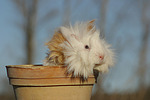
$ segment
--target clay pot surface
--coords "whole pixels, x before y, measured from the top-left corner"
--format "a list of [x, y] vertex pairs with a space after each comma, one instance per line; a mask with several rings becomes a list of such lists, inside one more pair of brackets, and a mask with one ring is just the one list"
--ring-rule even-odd
[[8, 74], [10, 84], [13, 85], [15, 93], [16, 99], [19, 100], [90, 100], [91, 96], [92, 89], [93, 85], [95, 82], [94, 76], [92, 74], [88, 79], [88, 81], [82, 82], [80, 77], [72, 78], [71, 75], [67, 75], [66, 71], [67, 71], [66, 67], [62, 66], [51, 66], [33, 65], [8, 65], [10, 66], [6, 66], [7, 70], [7, 76]]

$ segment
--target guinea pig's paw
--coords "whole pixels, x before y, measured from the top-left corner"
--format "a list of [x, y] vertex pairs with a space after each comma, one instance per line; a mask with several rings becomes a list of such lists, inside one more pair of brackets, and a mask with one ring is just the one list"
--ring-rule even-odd
[[98, 72], [107, 73], [109, 69], [108, 70], [108, 65], [107, 64], [104, 64], [100, 65], [94, 68], [94, 69], [100, 71]]

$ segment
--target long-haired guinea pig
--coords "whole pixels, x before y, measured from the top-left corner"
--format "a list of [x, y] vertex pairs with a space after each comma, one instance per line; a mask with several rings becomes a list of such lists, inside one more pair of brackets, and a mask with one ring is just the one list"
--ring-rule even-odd
[[49, 50], [49, 52], [47, 56], [44, 61], [43, 65], [47, 66], [52, 65], [62, 65], [67, 66], [67, 72], [69, 73], [73, 73], [74, 78], [75, 77], [77, 76], [81, 76], [85, 79], [87, 79], [89, 75], [93, 74], [93, 69], [94, 69], [100, 72], [107, 72], [109, 67], [114, 65], [114, 54], [109, 44], [105, 42], [105, 40], [100, 37], [100, 31], [96, 29], [95, 25], [94, 24], [94, 20], [91, 21], [87, 22], [79, 22], [72, 26], [71, 25], [66, 27], [63, 26], [58, 29], [53, 36], [51, 40], [47, 43], [45, 44], [48, 46]]

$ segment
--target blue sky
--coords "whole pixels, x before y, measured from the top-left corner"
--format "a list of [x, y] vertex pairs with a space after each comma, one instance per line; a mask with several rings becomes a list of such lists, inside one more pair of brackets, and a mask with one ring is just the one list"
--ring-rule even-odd
[[[113, 91], [121, 91], [125, 89], [123, 87], [126, 82], [130, 76], [134, 73], [137, 67], [138, 63], [138, 54], [140, 46], [141, 41], [140, 43], [142, 28], [140, 18], [139, 8], [137, 2], [132, 2], [130, 4], [129, 0], [125, 1], [117, 0], [110, 0], [108, 7], [107, 17], [106, 30], [106, 40], [113, 45], [116, 50], [117, 58], [117, 62], [115, 67], [111, 69], [106, 77], [103, 82], [103, 87], [110, 92]], [[0, 21], [0, 77], [0, 85], [2, 85], [2, 78], [6, 78], [6, 74], [5, 65], [10, 65], [23, 64], [23, 60], [25, 59], [24, 42], [24, 37], [21, 29], [18, 28], [17, 23], [22, 23], [23, 20], [18, 12], [16, 7], [12, 4], [11, 0], [2, 0], [0, 4], [0, 14], [1, 12]], [[36, 30], [35, 43], [36, 48], [34, 64], [40, 64], [46, 55], [47, 49], [43, 44], [50, 39], [55, 29], [56, 28], [62, 25], [63, 13], [63, 0], [58, 2], [54, 0], [47, 0], [39, 5], [40, 6], [38, 14], [38, 20], [46, 13], [50, 10], [54, 9], [58, 9], [58, 15], [51, 19], [45, 24], [40, 24]], [[71, 0], [71, 12], [70, 19], [73, 24], [76, 21], [84, 21], [89, 20], [96, 19], [96, 23], [98, 27], [98, 25], [100, 20], [100, 16], [99, 11], [100, 8], [98, 3], [91, 0], [84, 0], [78, 4], [76, 0]], [[136, 76], [133, 81], [125, 88], [129, 89], [133, 88], [134, 91], [138, 85]], [[114, 33], [112, 33], [111, 27], [115, 27]], [[118, 13], [121, 9], [120, 17], [117, 17]], [[109, 90], [105, 88], [109, 86]], [[4, 91], [4, 90], [0, 88], [0, 91]], [[149, 84], [150, 80], [147, 79]], [[121, 8], [124, 7], [124, 9]], [[150, 51], [150, 46], [149, 49]]]

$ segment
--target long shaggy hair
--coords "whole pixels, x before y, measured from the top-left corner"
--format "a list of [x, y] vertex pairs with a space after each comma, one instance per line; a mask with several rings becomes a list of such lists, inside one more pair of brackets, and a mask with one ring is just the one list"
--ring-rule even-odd
[[111, 47], [105, 40], [100, 37], [100, 31], [96, 29], [96, 28], [94, 25], [94, 20], [91, 21], [87, 22], [83, 22], [77, 23], [73, 26], [64, 27], [60, 27], [55, 33], [51, 40], [47, 43], [46, 44], [50, 50], [47, 56], [44, 61], [44, 65], [63, 65], [67, 66], [68, 72], [69, 73], [73, 73], [74, 75], [74, 77], [79, 76], [83, 76], [85, 80], [86, 79], [87, 79], [89, 75], [93, 74], [93, 69], [95, 69], [99, 71], [100, 72], [107, 72], [109, 67], [114, 65], [114, 54], [112, 50], [110, 49]]

